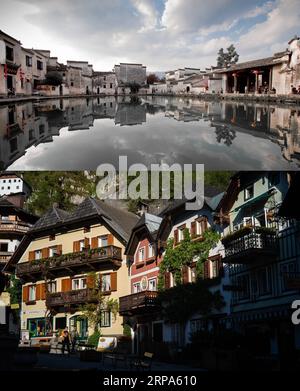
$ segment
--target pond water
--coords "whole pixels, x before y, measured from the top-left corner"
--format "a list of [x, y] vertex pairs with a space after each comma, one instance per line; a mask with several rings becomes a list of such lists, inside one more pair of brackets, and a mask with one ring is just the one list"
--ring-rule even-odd
[[45, 100], [39, 103], [25, 103], [0, 107], [0, 168], [12, 170], [71, 170], [96, 169], [100, 163], [110, 163], [118, 167], [119, 155], [128, 156], [128, 164], [142, 163], [148, 166], [152, 163], [182, 164], [193, 163], [204, 163], [207, 170], [277, 170], [300, 169], [300, 109], [257, 104], [221, 102], [184, 98], [156, 97], [147, 97], [138, 99], [107, 97], [105, 98]]

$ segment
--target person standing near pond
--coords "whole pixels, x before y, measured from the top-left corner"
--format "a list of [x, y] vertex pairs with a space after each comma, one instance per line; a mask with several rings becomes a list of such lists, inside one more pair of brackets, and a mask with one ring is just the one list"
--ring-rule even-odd
[[67, 346], [68, 355], [70, 355], [70, 335], [68, 329], [68, 327], [67, 327], [63, 330], [62, 335], [62, 353], [64, 356], [65, 346]]

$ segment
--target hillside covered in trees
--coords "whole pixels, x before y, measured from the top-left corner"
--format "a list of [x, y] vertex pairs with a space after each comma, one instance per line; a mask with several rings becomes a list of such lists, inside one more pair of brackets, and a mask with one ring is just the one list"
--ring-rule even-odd
[[[71, 210], [87, 196], [96, 196], [96, 186], [99, 180], [95, 173], [91, 171], [52, 171], [44, 172], [23, 172], [24, 178], [32, 188], [32, 194], [27, 202], [26, 207], [30, 212], [40, 216], [47, 211], [53, 204], [57, 204], [61, 208], [67, 210]], [[233, 173], [226, 171], [211, 171], [205, 173], [205, 186], [209, 185], [218, 188], [220, 192], [225, 190]], [[125, 201], [123, 207], [136, 212], [137, 202]], [[129, 182], [135, 178], [129, 178]], [[145, 200], [151, 203], [151, 199]]]

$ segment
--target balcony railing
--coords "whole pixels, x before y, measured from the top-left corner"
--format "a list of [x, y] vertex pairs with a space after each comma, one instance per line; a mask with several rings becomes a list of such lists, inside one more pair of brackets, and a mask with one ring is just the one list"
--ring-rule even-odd
[[28, 275], [31, 279], [37, 278], [46, 272], [49, 272], [53, 274], [62, 275], [66, 273], [66, 270], [68, 275], [72, 272], [81, 272], [95, 270], [95, 268], [101, 264], [108, 263], [112, 263], [117, 267], [121, 266], [122, 258], [122, 253], [121, 248], [113, 246], [107, 246], [91, 250], [87, 250], [76, 253], [70, 253], [61, 255], [57, 255], [46, 259], [30, 261], [30, 262], [19, 263], [16, 268], [16, 272], [17, 276], [24, 278]]
[[119, 307], [119, 311], [121, 315], [129, 315], [133, 313], [147, 311], [151, 309], [157, 308], [158, 305], [157, 300], [157, 291], [144, 291], [141, 292], [121, 297], [119, 302], [120, 306]]
[[31, 225], [23, 222], [5, 220], [1, 220], [0, 223], [0, 232], [13, 232], [22, 233], [22, 234], [27, 232], [30, 229]]
[[62, 307], [73, 305], [79, 305], [84, 303], [98, 301], [92, 289], [85, 289], [75, 290], [63, 292], [51, 293], [47, 294], [46, 301], [47, 308]]
[[5, 263], [10, 259], [13, 254], [12, 252], [1, 252], [0, 250], [0, 263]]
[[247, 229], [243, 229], [231, 235], [232, 239], [224, 237], [223, 242], [225, 249], [225, 262], [230, 262], [231, 259], [235, 263], [246, 263], [250, 261], [276, 254], [277, 246], [277, 236], [275, 231], [259, 228], [261, 227], [254, 227]]

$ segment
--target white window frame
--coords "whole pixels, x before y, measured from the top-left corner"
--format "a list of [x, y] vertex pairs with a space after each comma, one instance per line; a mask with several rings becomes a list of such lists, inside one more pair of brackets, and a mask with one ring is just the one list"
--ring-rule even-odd
[[149, 243], [148, 248], [148, 258], [153, 258], [154, 256], [154, 249], [152, 245], [152, 244]]
[[51, 293], [56, 293], [57, 291], [57, 283], [56, 281], [52, 281], [48, 283], [48, 291]]
[[[98, 237], [98, 247], [104, 247], [108, 246], [108, 235], [102, 235]], [[106, 244], [105, 242], [106, 240]]]
[[36, 286], [34, 285], [30, 285], [29, 287], [28, 298], [30, 302], [35, 301], [36, 301]]
[[[157, 280], [156, 278], [152, 278], [148, 280], [148, 290], [151, 291], [157, 291]], [[152, 286], [152, 290], [150, 287], [151, 283], [153, 283], [154, 281], [154, 290]]]
[[[138, 262], [143, 262], [145, 259], [145, 247], [140, 247], [138, 250]], [[143, 256], [141, 259], [141, 254], [143, 254]]]
[[[107, 292], [111, 291], [111, 275], [109, 274], [102, 274], [100, 275], [101, 281], [101, 291], [103, 292]], [[107, 279], [109, 280], [104, 283], [104, 279], [105, 280]]]
[[86, 289], [87, 287], [87, 282], [86, 277], [80, 277], [72, 279], [72, 290], [77, 290]]
[[141, 286], [140, 282], [137, 282], [133, 284], [133, 293], [137, 293], [141, 292]]
[[42, 259], [42, 250], [35, 250], [34, 255], [35, 253], [35, 260], [39, 260]]

